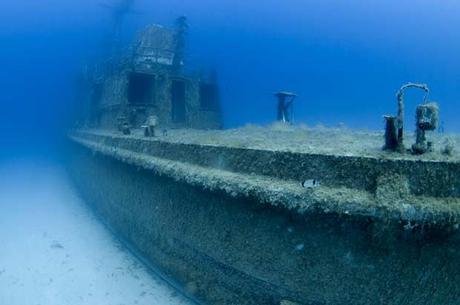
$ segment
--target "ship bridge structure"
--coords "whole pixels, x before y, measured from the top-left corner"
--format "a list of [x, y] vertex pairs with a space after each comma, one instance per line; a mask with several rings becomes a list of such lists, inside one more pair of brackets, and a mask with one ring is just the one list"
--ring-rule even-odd
[[165, 128], [221, 129], [222, 125], [222, 119], [218, 84], [212, 76], [191, 72], [185, 72], [184, 59], [186, 28], [185, 20], [179, 18], [176, 27], [166, 27], [159, 25], [150, 25], [140, 32], [128, 50], [120, 57], [98, 65], [88, 71], [87, 77], [89, 90], [85, 100], [87, 112], [83, 120], [87, 126], [106, 129], [111, 129], [123, 123], [128, 125], [132, 128], [141, 128], [151, 115], [156, 117], [159, 125]]

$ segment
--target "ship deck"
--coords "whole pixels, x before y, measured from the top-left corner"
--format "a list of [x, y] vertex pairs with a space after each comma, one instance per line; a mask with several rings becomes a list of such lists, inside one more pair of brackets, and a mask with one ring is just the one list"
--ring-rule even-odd
[[[237, 129], [219, 130], [171, 129], [165, 134], [161, 131], [157, 131], [156, 137], [150, 138], [144, 138], [142, 130], [133, 130], [131, 135], [124, 137], [133, 138], [141, 138], [145, 140], [160, 141], [176, 143], [211, 146], [219, 146], [237, 148], [298, 153], [356, 157], [361, 157], [402, 160], [426, 161], [460, 162], [460, 134], [430, 133], [427, 138], [433, 143], [434, 151], [421, 155], [413, 155], [409, 153], [402, 154], [395, 152], [382, 151], [384, 141], [383, 132], [364, 130], [354, 130], [346, 128], [336, 128], [318, 127], [312, 128], [281, 125], [273, 125], [268, 127], [252, 126], [253, 125]], [[88, 132], [108, 136], [122, 136], [119, 132], [111, 130], [101, 130], [89, 129]], [[408, 149], [415, 141], [414, 133], [406, 133], [405, 144]], [[447, 155], [442, 152], [448, 143], [454, 147], [452, 155]]]
[[[240, 129], [216, 131], [184, 130], [169, 130], [152, 138], [145, 138], [141, 130], [133, 130], [131, 135], [123, 135], [119, 132], [107, 130], [80, 130], [71, 134], [71, 139], [96, 153], [102, 154], [190, 185], [201, 187], [207, 190], [224, 192], [233, 197], [249, 197], [276, 207], [280, 207], [300, 213], [323, 213], [394, 220], [398, 221], [440, 224], [456, 224], [460, 222], [460, 156], [455, 150], [451, 156], [441, 152], [447, 140], [456, 148], [460, 143], [460, 137], [456, 135], [434, 134], [429, 140], [434, 142], [434, 151], [421, 156], [387, 152], [382, 151], [383, 134], [376, 132], [321, 128], [293, 128], [282, 126], [273, 126], [269, 128], [249, 127]], [[408, 147], [413, 142], [409, 134], [406, 144]]]

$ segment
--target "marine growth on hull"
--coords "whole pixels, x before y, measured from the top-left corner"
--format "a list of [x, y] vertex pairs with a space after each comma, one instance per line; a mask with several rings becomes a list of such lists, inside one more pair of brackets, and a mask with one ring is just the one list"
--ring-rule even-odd
[[[173, 27], [151, 25], [141, 31], [126, 53], [117, 51], [112, 59], [87, 69], [84, 74], [85, 97], [76, 128], [68, 134], [74, 150], [70, 164], [76, 181], [85, 197], [117, 233], [155, 269], [197, 303], [227, 305], [373, 304], [456, 304], [449, 291], [460, 292], [458, 269], [460, 209], [460, 156], [456, 150], [460, 143], [460, 135], [444, 133], [438, 104], [431, 100], [428, 84], [406, 83], [396, 93], [396, 114], [383, 116], [384, 129], [379, 131], [355, 130], [345, 127], [308, 127], [309, 123], [295, 121], [296, 106], [304, 101], [296, 93], [275, 88], [266, 102], [273, 111], [272, 123], [266, 126], [248, 125], [240, 128], [224, 129], [219, 86], [215, 72], [199, 73], [187, 69], [186, 38], [189, 29], [186, 17], [179, 17]], [[405, 109], [405, 92], [418, 89], [425, 95], [415, 109]], [[415, 127], [406, 126], [405, 118], [408, 113], [415, 116]], [[433, 283], [425, 287], [419, 286], [420, 282]], [[439, 292], [439, 298], [428, 297]]]

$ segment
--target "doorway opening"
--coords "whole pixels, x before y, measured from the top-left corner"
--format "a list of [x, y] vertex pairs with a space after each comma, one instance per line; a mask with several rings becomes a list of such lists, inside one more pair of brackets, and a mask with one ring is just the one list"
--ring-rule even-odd
[[131, 104], [153, 104], [155, 100], [155, 77], [154, 75], [139, 73], [131, 73], [129, 77], [128, 92], [128, 102]]
[[172, 121], [175, 123], [185, 123], [186, 106], [185, 105], [185, 96], [186, 90], [185, 82], [180, 80], [174, 80], [172, 84], [171, 92], [172, 96]]

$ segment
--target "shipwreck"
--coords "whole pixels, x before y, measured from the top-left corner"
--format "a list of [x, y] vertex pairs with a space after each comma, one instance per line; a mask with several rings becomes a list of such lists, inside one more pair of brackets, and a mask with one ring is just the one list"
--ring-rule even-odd
[[[223, 125], [218, 84], [215, 77], [187, 71], [184, 62], [186, 19], [180, 18], [175, 27], [149, 26], [143, 31], [124, 55], [87, 70], [87, 89], [77, 127], [69, 133], [69, 170], [81, 194], [105, 223], [155, 271], [199, 304], [234, 305], [355, 304], [459, 304], [460, 290], [460, 157], [453, 147], [460, 143], [459, 136], [434, 133], [439, 114], [438, 107], [425, 101], [417, 110], [417, 135], [404, 134], [402, 92], [398, 95], [399, 115], [386, 117], [386, 132], [369, 132], [327, 128], [296, 128], [290, 125], [289, 100], [296, 94], [283, 92], [278, 94], [278, 117], [283, 128], [250, 127], [234, 130], [222, 130]], [[415, 143], [412, 147], [404, 146], [403, 137]]]

